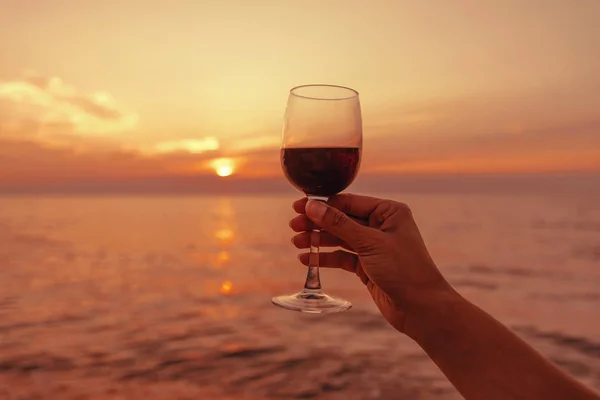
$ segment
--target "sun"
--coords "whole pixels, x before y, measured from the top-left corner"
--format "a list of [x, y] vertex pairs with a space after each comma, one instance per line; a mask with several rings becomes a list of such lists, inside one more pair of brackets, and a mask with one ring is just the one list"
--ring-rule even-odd
[[235, 164], [233, 159], [229, 158], [220, 158], [213, 160], [210, 164], [213, 169], [218, 176], [222, 177], [226, 177], [232, 175], [235, 171]]
[[226, 177], [232, 175], [233, 171], [233, 169], [232, 167], [227, 165], [225, 165], [218, 167], [216, 170], [217, 175], [221, 176], [222, 177]]

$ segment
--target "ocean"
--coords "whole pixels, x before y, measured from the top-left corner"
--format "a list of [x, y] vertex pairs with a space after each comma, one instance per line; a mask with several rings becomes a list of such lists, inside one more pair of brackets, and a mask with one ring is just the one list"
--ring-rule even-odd
[[[0, 196], [0, 399], [327, 399], [461, 399], [433, 363], [414, 342], [393, 330], [377, 312], [361, 282], [350, 273], [329, 269], [322, 272], [323, 287], [330, 293], [349, 299], [355, 305], [349, 312], [332, 315], [306, 315], [277, 308], [270, 303], [271, 296], [300, 290], [307, 270], [297, 261], [287, 221], [294, 216], [289, 195], [265, 196]], [[459, 292], [513, 329], [540, 352], [581, 381], [600, 391], [600, 196], [553, 195], [443, 194], [378, 195], [408, 202], [437, 265]]]

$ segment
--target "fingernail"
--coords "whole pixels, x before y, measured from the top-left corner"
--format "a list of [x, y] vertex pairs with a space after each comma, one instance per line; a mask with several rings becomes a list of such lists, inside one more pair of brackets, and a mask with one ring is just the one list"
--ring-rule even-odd
[[309, 200], [306, 205], [305, 209], [306, 213], [311, 219], [322, 220], [327, 208], [327, 207], [322, 201]]

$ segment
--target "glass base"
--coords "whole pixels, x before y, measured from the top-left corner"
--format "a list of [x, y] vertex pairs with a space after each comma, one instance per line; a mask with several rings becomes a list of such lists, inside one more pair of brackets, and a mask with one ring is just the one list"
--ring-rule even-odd
[[315, 290], [305, 289], [295, 294], [279, 296], [272, 298], [272, 302], [277, 306], [290, 310], [308, 313], [329, 313], [342, 312], [351, 308], [352, 304], [348, 301], [330, 296], [322, 292], [322, 290]]

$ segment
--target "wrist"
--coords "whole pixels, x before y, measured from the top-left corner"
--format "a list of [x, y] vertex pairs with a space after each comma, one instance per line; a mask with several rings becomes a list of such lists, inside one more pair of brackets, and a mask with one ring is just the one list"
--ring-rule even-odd
[[416, 342], [421, 345], [428, 341], [435, 340], [439, 336], [443, 336], [446, 329], [446, 322], [452, 320], [457, 313], [459, 309], [469, 302], [465, 299], [448, 284], [446, 283], [444, 287], [427, 293], [423, 293], [419, 302], [412, 302], [411, 307], [406, 307], [406, 315], [404, 327], [404, 333]]

